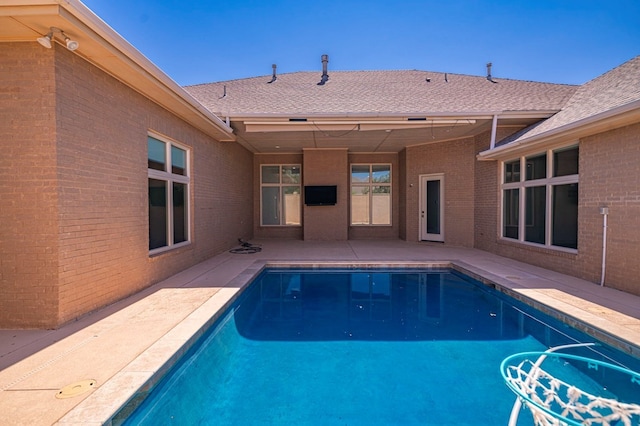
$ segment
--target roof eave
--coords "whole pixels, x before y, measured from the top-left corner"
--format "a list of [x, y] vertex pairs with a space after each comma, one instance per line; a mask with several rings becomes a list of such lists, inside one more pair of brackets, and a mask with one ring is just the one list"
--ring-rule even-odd
[[[206, 108], [90, 10], [79, 0], [15, 0], [0, 6], [0, 15], [17, 17], [28, 21], [30, 28], [43, 35], [54, 22], [59, 22], [74, 29], [62, 28], [67, 32], [80, 32], [72, 37], [80, 40], [80, 48], [74, 52], [89, 62], [215, 139], [219, 141], [236, 141], [231, 127]], [[30, 36], [16, 41], [35, 41], [35, 37]]]
[[640, 121], [640, 99], [618, 107], [567, 124], [530, 137], [526, 137], [511, 143], [481, 152], [477, 156], [478, 160], [499, 160], [508, 157], [518, 156], [531, 151], [538, 151], [546, 147], [578, 140], [584, 137], [611, 130]]

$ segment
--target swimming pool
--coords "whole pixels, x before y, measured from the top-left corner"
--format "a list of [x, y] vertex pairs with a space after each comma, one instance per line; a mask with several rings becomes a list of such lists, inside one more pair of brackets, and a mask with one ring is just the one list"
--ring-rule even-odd
[[[126, 420], [126, 424], [385, 424], [506, 424], [515, 397], [503, 383], [498, 368], [502, 359], [516, 352], [539, 351], [562, 344], [589, 341], [593, 339], [466, 276], [451, 270], [399, 270], [395, 269], [331, 270], [276, 269], [262, 272], [226, 313], [153, 390], [135, 412]], [[603, 345], [596, 350], [608, 360], [637, 365], [637, 361]], [[592, 348], [579, 348], [572, 353], [596, 356]], [[531, 424], [530, 417], [522, 416], [520, 425]]]

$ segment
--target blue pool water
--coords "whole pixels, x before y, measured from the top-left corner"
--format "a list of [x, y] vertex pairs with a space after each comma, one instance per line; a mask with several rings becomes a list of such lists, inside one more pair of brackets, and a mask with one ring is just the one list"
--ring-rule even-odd
[[[231, 308], [157, 386], [124, 423], [134, 425], [185, 424], [216, 425], [394, 425], [506, 425], [515, 398], [503, 382], [499, 369], [501, 361], [511, 354], [527, 351], [543, 351], [549, 347], [593, 339], [457, 272], [437, 270], [322, 270], [272, 269], [264, 272], [253, 282]], [[638, 362], [602, 345], [596, 352], [590, 348], [575, 349], [571, 353], [630, 363]], [[530, 415], [524, 412], [518, 425], [532, 425]]]

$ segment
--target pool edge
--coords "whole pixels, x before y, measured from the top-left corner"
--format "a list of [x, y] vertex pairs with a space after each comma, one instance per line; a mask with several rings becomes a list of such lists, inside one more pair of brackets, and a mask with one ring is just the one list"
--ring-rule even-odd
[[[142, 401], [141, 396], [146, 395], [164, 376], [178, 359], [190, 349], [206, 331], [241, 294], [250, 282], [266, 268], [308, 268], [312, 269], [333, 268], [419, 268], [427, 269], [448, 268], [463, 273], [480, 282], [574, 327], [630, 355], [640, 359], [640, 347], [614, 333], [590, 323], [587, 319], [564, 312], [519, 291], [527, 288], [520, 286], [517, 282], [459, 260], [443, 261], [352, 261], [279, 261], [257, 260], [248, 268], [239, 273], [231, 280], [174, 327], [172, 331], [195, 317], [203, 316], [191, 326], [194, 330], [190, 336], [180, 344], [175, 340], [176, 345], [160, 365], [156, 366], [152, 371], [134, 371], [129, 367], [141, 359], [153, 346], [167, 342], [170, 331], [158, 340], [98, 388], [88, 397], [56, 423], [60, 425], [79, 424], [95, 424], [118, 425], [123, 421], [124, 410], [136, 409], [135, 400]], [[118, 391], [118, 398], [114, 398], [114, 390]]]

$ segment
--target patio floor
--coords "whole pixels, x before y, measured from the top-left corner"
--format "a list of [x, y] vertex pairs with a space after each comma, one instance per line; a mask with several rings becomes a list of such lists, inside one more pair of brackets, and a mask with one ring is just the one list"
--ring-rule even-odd
[[[413, 264], [421, 262], [437, 262], [450, 263], [474, 275], [503, 286], [507, 291], [533, 299], [549, 309], [560, 312], [585, 324], [585, 328], [594, 330], [622, 349], [640, 358], [640, 298], [589, 282], [473, 249], [455, 248], [433, 243], [413, 243], [396, 240], [327, 242], [283, 241], [253, 241], [263, 246], [262, 252], [246, 255], [223, 253], [165, 280], [138, 294], [55, 330], [0, 330], [0, 423], [10, 425], [69, 425], [73, 424], [94, 425], [109, 423], [114, 413], [123, 405], [158, 371], [162, 371], [166, 362], [177, 359], [185, 351], [184, 346], [194, 340], [205, 327], [213, 322], [217, 314], [266, 263], [338, 263]], [[84, 380], [93, 380], [93, 385], [79, 385]]]

